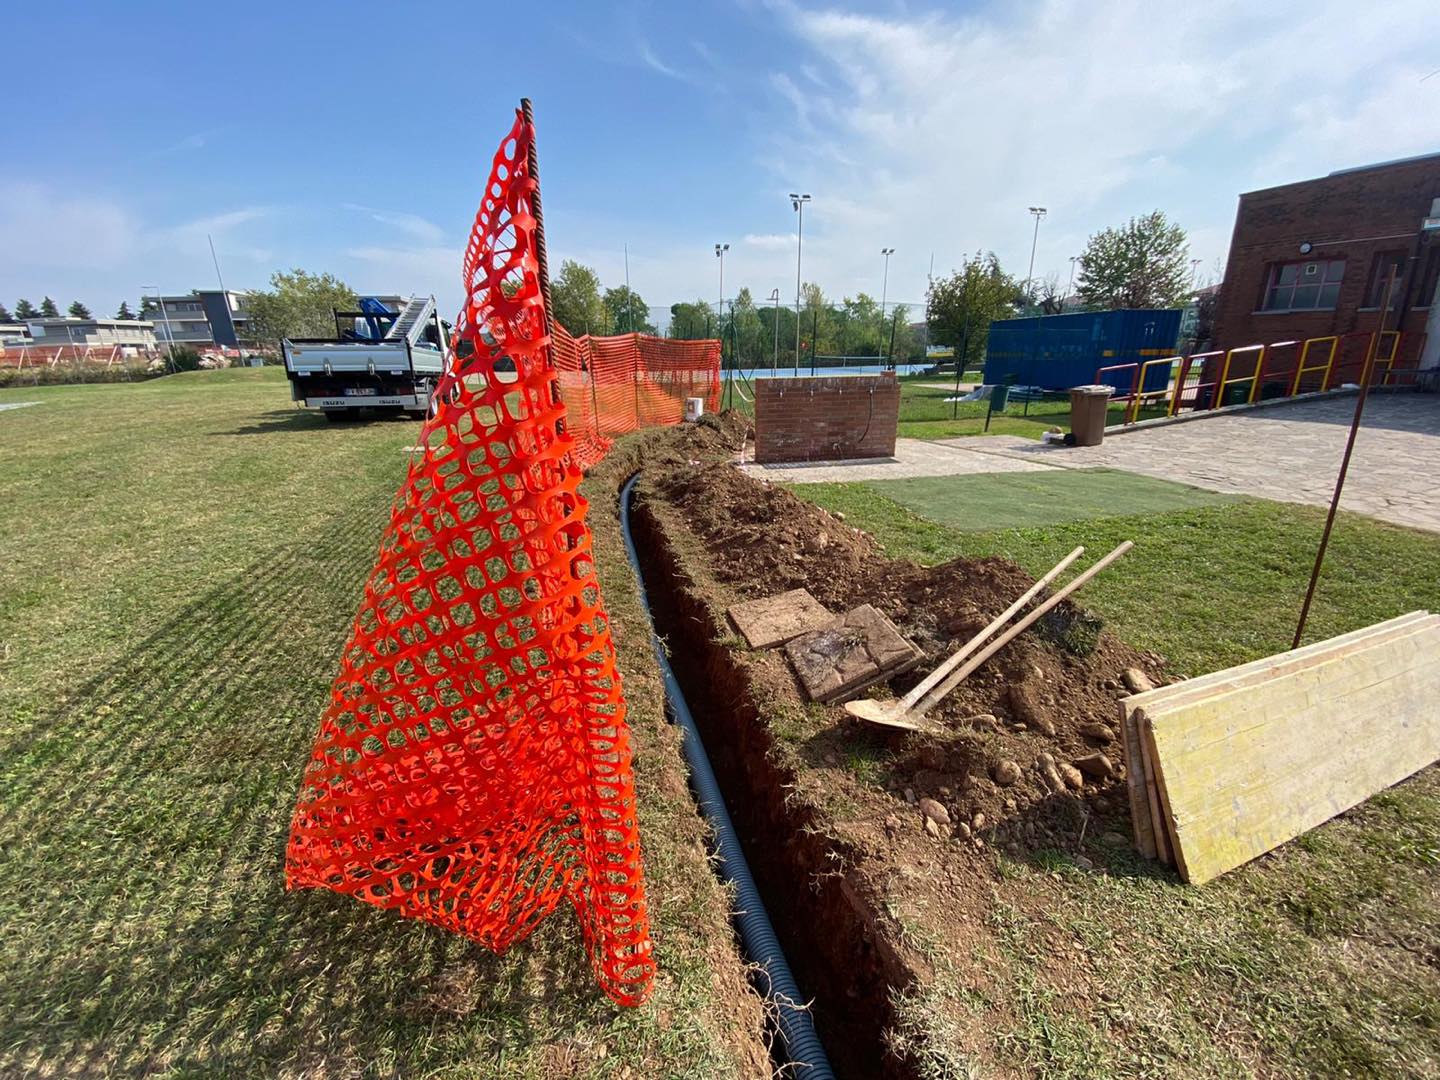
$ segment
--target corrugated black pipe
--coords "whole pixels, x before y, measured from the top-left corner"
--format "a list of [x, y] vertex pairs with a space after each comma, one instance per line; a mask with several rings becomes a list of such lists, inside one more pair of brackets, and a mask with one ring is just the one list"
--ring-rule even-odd
[[759, 967], [759, 987], [776, 1021], [793, 1074], [805, 1080], [833, 1080], [833, 1072], [814, 1027], [813, 1020], [791, 972], [752, 875], [695, 722], [655, 628], [630, 522], [631, 498], [639, 473], [627, 480], [620, 495], [620, 521], [625, 548], [637, 580], [641, 602], [650, 625], [652, 645], [664, 682], [667, 708], [673, 721], [683, 729], [682, 743], [696, 800], [714, 833], [714, 845], [722, 878], [735, 884], [737, 908], [736, 919], [747, 957]]

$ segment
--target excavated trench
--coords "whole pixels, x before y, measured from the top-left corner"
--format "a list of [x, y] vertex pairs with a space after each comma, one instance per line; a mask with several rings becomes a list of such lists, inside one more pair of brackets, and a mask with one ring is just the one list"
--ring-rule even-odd
[[892, 997], [914, 981], [915, 975], [884, 934], [885, 918], [857, 868], [857, 853], [825, 832], [813, 809], [790, 797], [796, 778], [773, 754], [773, 738], [751, 699], [747, 670], [721, 641], [708, 607], [688, 579], [660, 523], [642, 499], [632, 506], [632, 535], [640, 554], [656, 629], [668, 644], [671, 662], [697, 724], [775, 930], [801, 991], [812, 999], [816, 1026], [836, 1074], [843, 1078], [910, 1078], [919, 1075], [914, 1060], [886, 1050], [885, 1031], [897, 1027]]

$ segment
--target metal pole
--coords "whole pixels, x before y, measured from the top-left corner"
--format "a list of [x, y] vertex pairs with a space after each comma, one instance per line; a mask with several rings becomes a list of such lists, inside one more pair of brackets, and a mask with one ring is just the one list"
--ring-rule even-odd
[[[816, 373], [816, 355], [818, 347], [818, 305], [813, 312], [812, 331], [811, 368], [811, 376], [814, 377]], [[797, 322], [797, 338], [798, 336], [798, 320]]]
[[630, 278], [628, 264], [628, 241], [624, 245], [624, 262], [626, 297], [627, 325], [627, 332], [634, 332], [633, 317], [633, 295], [630, 288]]
[[167, 342], [167, 348], [172, 374], [178, 370], [174, 359], [173, 332], [168, 320], [168, 315], [163, 296], [156, 285], [156, 297], [162, 313], [162, 322], [165, 328], [165, 334]]
[[1292, 650], [1300, 647], [1339, 505], [1368, 392], [1372, 371], [1372, 364], [1385, 328], [1395, 277], [1395, 267], [1391, 267], [1380, 315], [1379, 328], [1365, 357], [1354, 413], [1322, 535], [1291, 646]]
[[[547, 360], [550, 368], [554, 370], [554, 324], [551, 303], [548, 263], [538, 169], [538, 156], [533, 125], [533, 110], [531, 100], [527, 97], [521, 99], [520, 108], [526, 126], [532, 129], [527, 154], [527, 172], [534, 185], [530, 195], [531, 210], [535, 221], [535, 238], [540, 292], [542, 299], [547, 339]], [[554, 390], [558, 395], [558, 381]]]
[[[886, 302], [888, 294], [888, 265], [890, 256], [894, 253], [895, 248], [882, 248], [882, 254], [884, 258], [884, 272], [882, 280], [882, 323], [885, 316]], [[893, 341], [894, 335], [892, 326], [891, 345], [891, 352], [886, 362], [893, 364]]]
[[772, 291], [772, 299], [774, 303], [773, 329], [774, 333], [774, 351], [772, 361], [772, 377], [778, 376], [778, 314], [780, 303], [780, 293], [778, 287]]
[[803, 205], [811, 199], [810, 194], [791, 193], [792, 207], [798, 212], [797, 235], [797, 266], [796, 309], [797, 313], [794, 374], [798, 376], [800, 353], [800, 322], [802, 311], [802, 284], [801, 271], [803, 247]]
[[895, 367], [894, 356], [894, 347], [898, 317], [898, 306], [896, 311], [892, 316], [892, 323], [889, 348], [888, 361], [888, 367], [893, 371]]
[[1038, 230], [1041, 219], [1047, 212], [1045, 207], [1030, 207], [1029, 211], [1035, 218], [1034, 232], [1032, 238], [1032, 248], [1026, 282], [1026, 292], [1028, 298], [1033, 282], [1033, 268], [1038, 240]]
[[1075, 271], [1075, 266], [1080, 257], [1074, 256], [1069, 257], [1071, 268], [1065, 296], [1067, 301], [1073, 289], [1073, 283]]

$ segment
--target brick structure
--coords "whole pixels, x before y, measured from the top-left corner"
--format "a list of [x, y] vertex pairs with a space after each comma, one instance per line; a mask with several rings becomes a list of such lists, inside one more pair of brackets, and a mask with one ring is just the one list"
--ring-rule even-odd
[[1214, 320], [1212, 339], [1218, 349], [1376, 330], [1380, 323], [1380, 307], [1390, 266], [1397, 267], [1396, 292], [1384, 327], [1407, 332], [1405, 354], [1412, 357], [1429, 331], [1422, 366], [1440, 365], [1440, 327], [1431, 315], [1440, 310], [1440, 228], [1428, 227], [1440, 214], [1440, 153], [1343, 171], [1322, 178], [1241, 194], [1224, 281]]
[[897, 433], [900, 388], [894, 372], [880, 375], [758, 379], [755, 384], [755, 460], [760, 463], [775, 463], [886, 457], [894, 454]]

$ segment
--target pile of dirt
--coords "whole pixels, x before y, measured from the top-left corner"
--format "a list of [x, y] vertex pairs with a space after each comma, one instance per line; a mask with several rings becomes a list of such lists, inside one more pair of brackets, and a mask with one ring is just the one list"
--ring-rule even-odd
[[[879, 798], [865, 800], [885, 832], [921, 827], [933, 837], [952, 837], [980, 851], [995, 842], [1012, 851], [1057, 846], [1083, 828], [1129, 830], [1117, 721], [1127, 670], [1162, 684], [1163, 660], [1137, 651], [1100, 629], [1100, 621], [1067, 601], [970, 676], [929, 715], [950, 731], [948, 737], [894, 736], [869, 728], [832, 706], [833, 724], [804, 747], [809, 762], [844, 783], [840, 766], [868, 738], [881, 750], [864, 786]], [[702, 456], [669, 462], [655, 479], [655, 487], [706, 548], [714, 576], [748, 598], [804, 587], [835, 613], [865, 602], [879, 608], [927, 655], [918, 669], [893, 681], [889, 690], [900, 695], [1033, 585], [1034, 578], [1006, 559], [960, 559], [933, 568], [887, 558], [872, 537], [783, 487], [744, 475], [731, 464]], [[756, 674], [771, 681], [770, 691], [804, 699], [783, 663], [756, 664]]]

